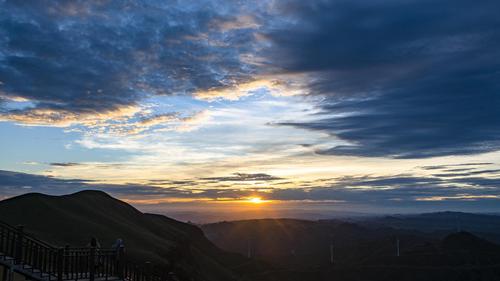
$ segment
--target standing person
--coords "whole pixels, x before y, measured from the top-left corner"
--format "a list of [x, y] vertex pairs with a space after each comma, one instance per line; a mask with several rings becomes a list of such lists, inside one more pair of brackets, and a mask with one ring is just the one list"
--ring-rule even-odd
[[120, 238], [118, 238], [112, 246], [112, 248], [116, 250], [117, 252], [120, 248], [124, 248], [124, 243], [122, 239]]
[[115, 251], [116, 257], [114, 257], [118, 260], [124, 257], [121, 256], [124, 254], [125, 246], [123, 240], [120, 238], [118, 238], [112, 246], [112, 250], [113, 248]]
[[124, 279], [124, 274], [123, 270], [124, 262], [124, 256], [125, 246], [123, 240], [119, 237], [112, 246], [112, 247], [115, 251], [115, 263], [116, 267], [115, 268], [116, 274], [120, 279]]
[[96, 237], [92, 237], [88, 246], [91, 247], [96, 247], [94, 248], [98, 249], [100, 248], [100, 244]]
[[[99, 250], [101, 246], [97, 238], [96, 237], [92, 237], [88, 245], [87, 246], [94, 249], [94, 256], [92, 261], [90, 261], [93, 267], [92, 274], [93, 275], [93, 273], [97, 272], [98, 268], [99, 267], [101, 263], [100, 262]], [[92, 277], [93, 280], [93, 276]]]

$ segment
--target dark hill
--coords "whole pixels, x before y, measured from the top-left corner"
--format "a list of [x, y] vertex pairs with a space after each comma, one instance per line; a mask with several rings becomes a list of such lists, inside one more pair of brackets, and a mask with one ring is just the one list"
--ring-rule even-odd
[[470, 233], [466, 232], [456, 232], [458, 233], [453, 233], [445, 237], [442, 242], [442, 246], [444, 250], [451, 252], [475, 252], [479, 253], [484, 252], [495, 252], [499, 250], [499, 246], [486, 240], [480, 238]]
[[142, 213], [128, 204], [114, 198], [103, 192], [97, 191], [84, 191], [73, 194], [62, 196], [51, 196], [33, 193], [12, 198], [0, 202], [0, 220], [13, 225], [23, 224], [27, 232], [53, 244], [61, 246], [68, 244], [74, 246], [86, 246], [91, 236], [96, 236], [103, 247], [110, 247], [117, 238], [121, 238], [125, 241], [127, 256], [136, 261], [150, 261], [155, 264], [165, 266], [174, 264], [181, 275], [185, 275], [196, 280], [234, 280], [238, 274], [229, 268], [248, 261], [237, 254], [229, 254], [219, 249], [204, 237], [203, 233], [198, 227], [184, 223], [162, 216]]
[[448, 260], [452, 261], [455, 264], [465, 264], [469, 265], [488, 264], [497, 264], [500, 260], [500, 246], [478, 237], [468, 232], [457, 232], [447, 236], [442, 240], [441, 247], [444, 255], [446, 255]]
[[[378, 226], [370, 222], [370, 226], [333, 220], [311, 221], [287, 219], [266, 219], [215, 223], [202, 226], [208, 238], [223, 249], [245, 254], [249, 251], [254, 257], [274, 264], [281, 271], [270, 271], [258, 277], [262, 279], [275, 280], [319, 281], [324, 280], [370, 280], [374, 281], [397, 280], [419, 281], [440, 280], [500, 280], [500, 253], [499, 246], [469, 233], [463, 232], [447, 234], [422, 232], [406, 228], [392, 228], [382, 224]], [[330, 265], [330, 246], [333, 242], [334, 265]], [[400, 243], [400, 256], [397, 256], [397, 243], [398, 239]]]
[[410, 229], [424, 232], [441, 234], [442, 238], [451, 232], [464, 231], [470, 232], [483, 238], [500, 244], [500, 216], [488, 214], [478, 214], [459, 212], [447, 212], [442, 212], [406, 215], [395, 215], [364, 219], [358, 220], [358, 223], [368, 227], [372, 226], [375, 227], [385, 226], [398, 229]]
[[395, 254], [395, 237], [397, 233], [405, 242], [405, 251], [409, 248], [408, 244], [414, 245], [431, 241], [431, 239], [416, 237], [411, 231], [397, 231], [391, 228], [379, 229], [369, 229], [353, 223], [329, 220], [321, 221], [313, 221], [290, 219], [262, 219], [260, 220], [253, 220], [225, 222], [203, 225], [202, 228], [210, 240], [223, 249], [243, 254], [250, 252], [252, 256], [279, 265], [308, 268], [314, 266], [326, 266], [330, 264], [330, 253], [329, 246], [333, 243], [336, 263], [345, 264], [358, 264], [363, 263], [368, 259], [377, 259], [381, 256], [390, 256]]

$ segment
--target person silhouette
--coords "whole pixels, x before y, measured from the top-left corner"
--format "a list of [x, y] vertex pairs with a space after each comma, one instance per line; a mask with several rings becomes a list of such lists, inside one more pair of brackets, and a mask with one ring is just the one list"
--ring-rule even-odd
[[95, 247], [96, 249], [100, 248], [100, 244], [97, 238], [95, 237], [91, 237], [91, 238], [90, 242], [88, 246], [91, 247]]
[[120, 238], [118, 238], [112, 246], [112, 248], [118, 251], [120, 248], [124, 248], [124, 243], [122, 239]]
[[91, 237], [89, 244], [87, 246], [94, 249], [94, 258], [92, 262], [94, 267], [94, 272], [97, 272], [98, 268], [101, 264], [100, 259], [99, 250], [101, 246], [97, 238], [95, 237]]

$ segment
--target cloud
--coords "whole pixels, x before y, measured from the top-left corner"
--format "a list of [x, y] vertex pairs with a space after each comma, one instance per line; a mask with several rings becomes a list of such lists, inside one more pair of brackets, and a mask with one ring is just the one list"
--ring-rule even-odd
[[237, 15], [234, 19], [230, 20], [220, 20], [215, 22], [214, 24], [223, 32], [240, 29], [256, 29], [260, 27], [260, 25], [254, 17], [255, 16], [249, 15]]
[[[4, 197], [9, 197], [19, 195], [28, 192], [36, 192], [54, 195], [61, 195], [89, 189], [96, 189], [105, 191], [119, 197], [150, 196], [168, 196], [177, 197], [184, 193], [179, 190], [172, 192], [172, 190], [155, 186], [134, 184], [124, 184], [120, 185], [108, 184], [94, 184], [92, 181], [76, 179], [62, 179], [45, 176], [14, 172], [0, 170], [0, 194]], [[29, 191], [24, 190], [25, 186], [30, 186]]]
[[29, 166], [41, 165], [42, 163], [34, 161], [26, 161], [21, 164], [26, 165], [31, 165]]
[[49, 164], [52, 166], [61, 167], [70, 167], [82, 165], [80, 163], [70, 162], [54, 162]]
[[212, 113], [208, 110], [204, 110], [197, 112], [191, 116], [185, 117], [180, 120], [181, 124], [175, 128], [176, 131], [181, 132], [189, 132], [197, 129], [203, 124], [209, 121], [211, 118]]
[[42, 126], [67, 127], [78, 124], [91, 127], [111, 121], [127, 120], [132, 117], [140, 111], [139, 107], [131, 106], [124, 106], [111, 110], [95, 111], [91, 110], [83, 112], [77, 112], [70, 110], [62, 109], [40, 108], [34, 108], [10, 110], [0, 114], [0, 121], [9, 121], [25, 125], [34, 126]]
[[162, 126], [167, 126], [175, 121], [179, 120], [178, 113], [164, 113], [162, 114], [156, 114], [148, 116], [143, 116], [139, 117], [137, 121], [126, 120], [126, 122], [116, 123], [106, 123], [103, 127], [107, 129], [107, 131], [112, 133], [119, 134], [133, 135], [141, 133], [155, 127]]
[[316, 147], [316, 154], [411, 158], [480, 153], [499, 150], [500, 117], [497, 113], [500, 103], [500, 21], [495, 12], [499, 7], [498, 1], [488, 0], [479, 4], [464, 0], [355, 1], [333, 0], [310, 2], [304, 1], [229, 3], [212, 0], [167, 3], [160, 1], [137, 2], [109, 1], [91, 1], [74, 3], [57, 1], [5, 1], [0, 4], [0, 120], [33, 126], [84, 127], [81, 131], [95, 130], [100, 133], [139, 134], [153, 129], [187, 131], [195, 129], [210, 117], [208, 110], [182, 115], [177, 108], [151, 112], [143, 105], [148, 98], [169, 95], [183, 95], [204, 101], [233, 100], [255, 93], [264, 92], [274, 95], [304, 95], [317, 104], [317, 110], [305, 118], [288, 116], [269, 124], [298, 127], [326, 133], [339, 140], [328, 146]]
[[[44, 176], [40, 176], [36, 175], [0, 170], [0, 196], [4, 198], [19, 195], [28, 192], [37, 192], [51, 194], [61, 194], [79, 191], [87, 186], [83, 180], [61, 180]], [[29, 190], [25, 190], [25, 187], [29, 187]]]
[[497, 112], [500, 105], [500, 20], [495, 12], [500, 6], [497, 1], [485, 1], [479, 4], [464, 0], [414, 1], [331, 1], [316, 2], [294, 1], [278, 4], [274, 12], [282, 18], [261, 35], [272, 45], [261, 53], [276, 72], [293, 74], [302, 73], [310, 76], [307, 88], [310, 95], [324, 97], [318, 106], [322, 111], [313, 121], [293, 120], [280, 124], [327, 132], [343, 140], [346, 144], [316, 151], [321, 154], [394, 157], [399, 158], [419, 158], [445, 155], [472, 154], [498, 150], [500, 146], [500, 116]]
[[234, 85], [230, 87], [224, 87], [214, 88], [202, 91], [195, 92], [194, 95], [197, 99], [211, 101], [222, 99], [231, 100], [236, 100], [242, 97], [250, 95], [255, 92], [263, 90], [275, 95], [281, 95], [290, 90], [283, 79], [284, 78], [272, 77], [267, 77], [265, 78], [257, 79], [249, 81]]
[[[241, 61], [240, 54], [251, 52], [252, 44], [242, 44], [253, 34], [241, 29], [253, 26], [250, 16], [234, 16], [237, 7], [228, 6], [224, 9], [218, 9], [219, 3], [208, 0], [167, 4], [163, 1], [134, 2], [110, 1], [93, 1], [73, 3], [60, 1], [6, 1], [0, 2], [0, 78], [0, 101], [30, 101], [29, 105], [14, 109], [9, 108], [0, 103], [0, 121], [9, 121], [21, 124], [65, 127], [77, 124], [95, 123], [130, 117], [131, 111], [142, 110], [139, 103], [148, 97], [158, 95], [185, 95], [218, 87], [229, 87], [248, 79], [253, 67]], [[226, 31], [223, 36], [212, 22], [221, 22]], [[236, 19], [233, 25], [228, 24], [231, 19]]]
[[126, 114], [126, 111], [121, 110], [122, 114], [112, 115], [95, 114], [88, 118], [79, 117], [75, 114], [71, 114], [74, 118], [68, 120], [68, 116], [62, 116], [57, 112], [53, 112], [55, 117], [67, 118], [57, 123], [56, 118], [52, 118], [48, 123], [46, 119], [42, 124], [39, 118], [31, 118], [26, 112], [19, 114], [19, 121], [26, 126], [41, 126], [45, 125], [65, 127], [69, 127], [73, 125], [80, 125], [74, 126], [68, 130], [100, 134], [106, 133], [109, 136], [126, 136], [124, 135], [134, 136], [149, 131], [171, 131], [186, 132], [194, 130], [198, 128], [210, 119], [210, 112], [206, 110], [195, 112], [190, 115], [182, 114], [179, 112], [155, 113], [140, 109], [142, 110], [133, 110]]
[[194, 113], [188, 116], [182, 116], [179, 112], [158, 114], [150, 116], [145, 116], [134, 122], [129, 120], [127, 122], [119, 124], [106, 124], [107, 127], [113, 132], [131, 135], [138, 134], [148, 130], [163, 131], [168, 131], [187, 132], [195, 130], [210, 120], [210, 111], [206, 110], [202, 110]]
[[[282, 188], [227, 186], [223, 182], [267, 181], [269, 185], [278, 178], [265, 174], [234, 174], [236, 176], [193, 180], [154, 180], [147, 184], [99, 184], [89, 181], [74, 179], [62, 179], [36, 175], [4, 171], [0, 171], [0, 196], [9, 197], [29, 192], [39, 192], [57, 195], [89, 189], [100, 189], [134, 204], [157, 204], [163, 202], [181, 202], [246, 200], [246, 198], [258, 196], [267, 200], [274, 200], [282, 203], [301, 202], [304, 209], [311, 204], [316, 204], [326, 210], [336, 209], [357, 211], [362, 207], [364, 211], [383, 212], [389, 209], [393, 212], [405, 210], [416, 210], [420, 207], [447, 209], [455, 207], [477, 211], [499, 211], [500, 192], [499, 187], [500, 179], [490, 175], [450, 178], [440, 178], [433, 176], [420, 176], [409, 174], [399, 174], [384, 176], [349, 176], [320, 179], [297, 184], [292, 188]], [[215, 184], [207, 185], [210, 180]]]
[[485, 174], [500, 174], [500, 169], [491, 169], [487, 170], [474, 170], [476, 171], [470, 170], [466, 171], [448, 170], [443, 173], [437, 173], [433, 174], [434, 176], [439, 177], [463, 177], [476, 175]]
[[[494, 164], [495, 163], [487, 162], [473, 162], [471, 163], [452, 164], [442, 165], [422, 166], [421, 169], [428, 170], [437, 170], [448, 169], [458, 167], [461, 169], [467, 169], [467, 170], [482, 166], [486, 166]], [[460, 168], [461, 167], [466, 167], [464, 168]], [[473, 168], [468, 168], [468, 167], [472, 167]]]
[[281, 179], [281, 178], [273, 176], [263, 173], [255, 173], [251, 174], [243, 173], [234, 173], [233, 176], [219, 177], [212, 177], [202, 178], [202, 180], [223, 181], [272, 181]]

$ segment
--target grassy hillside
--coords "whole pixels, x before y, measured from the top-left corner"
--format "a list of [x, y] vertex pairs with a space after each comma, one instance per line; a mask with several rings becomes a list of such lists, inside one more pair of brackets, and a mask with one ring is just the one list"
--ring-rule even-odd
[[25, 226], [26, 231], [41, 239], [60, 246], [67, 244], [74, 246], [85, 246], [93, 235], [99, 239], [102, 247], [110, 247], [117, 238], [121, 238], [125, 241], [127, 257], [138, 262], [150, 261], [158, 265], [169, 266], [173, 264], [180, 275], [184, 275], [197, 280], [236, 280], [241, 274], [231, 269], [249, 261], [241, 256], [227, 253], [219, 249], [206, 239], [198, 227], [173, 220], [163, 216], [142, 213], [131, 206], [110, 196], [103, 192], [95, 191], [85, 191], [63, 196], [51, 196], [32, 193], [5, 200], [0, 202], [0, 220], [13, 225], [21, 224]]

